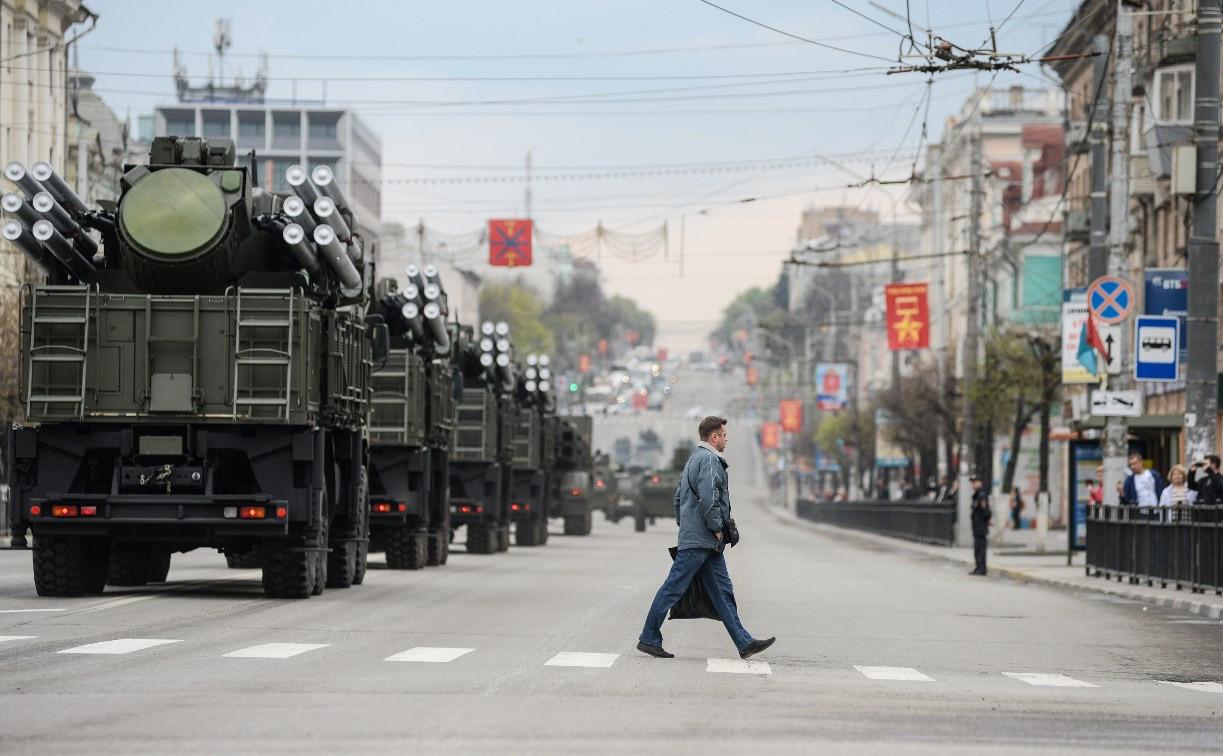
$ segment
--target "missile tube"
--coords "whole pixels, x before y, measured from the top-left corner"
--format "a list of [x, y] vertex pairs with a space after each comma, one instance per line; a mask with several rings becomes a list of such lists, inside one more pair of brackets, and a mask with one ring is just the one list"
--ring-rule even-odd
[[432, 338], [435, 354], [444, 355], [449, 353], [451, 347], [450, 338], [445, 319], [437, 302], [430, 301], [423, 307], [423, 313]]
[[311, 173], [312, 180], [322, 195], [329, 198], [340, 208], [348, 208], [349, 204], [339, 186], [332, 169], [324, 164], [314, 167]]
[[59, 204], [49, 192], [44, 191], [34, 196], [31, 203], [34, 209], [53, 224], [58, 232], [71, 241], [74, 245], [86, 259], [91, 259], [96, 255], [98, 248], [96, 241], [86, 233], [64, 208]]
[[409, 264], [405, 266], [405, 275], [411, 283], [417, 287], [417, 289], [423, 291], [425, 284], [418, 267], [414, 264]]
[[0, 201], [0, 206], [6, 212], [20, 220], [27, 229], [32, 228], [33, 224], [42, 219], [41, 214], [20, 195], [14, 192], [4, 193]]
[[326, 224], [331, 226], [339, 238], [346, 243], [352, 238], [352, 231], [340, 213], [334, 201], [328, 197], [319, 197], [312, 205], [315, 216], [321, 224]]
[[285, 178], [287, 183], [293, 190], [295, 194], [303, 200], [308, 207], [312, 207], [314, 203], [321, 195], [303, 166], [295, 163], [286, 169]]
[[319, 275], [321, 268], [317, 253], [313, 246], [307, 239], [306, 232], [302, 226], [296, 223], [289, 223], [282, 231], [282, 238], [301, 266], [311, 277]]
[[56, 268], [55, 259], [29, 229], [16, 220], [11, 219], [4, 221], [0, 227], [0, 236], [9, 241], [19, 248], [29, 257], [45, 272], [51, 274]]
[[76, 250], [71, 242], [58, 232], [51, 222], [44, 219], [35, 223], [32, 229], [33, 236], [47, 247], [50, 251], [74, 276], [83, 281], [89, 280], [94, 272], [93, 264], [87, 260]]
[[340, 242], [330, 225], [322, 224], [315, 229], [313, 235], [314, 241], [319, 250], [338, 277], [343, 287], [347, 289], [360, 289], [362, 282], [361, 275], [349, 258], [344, 244]]
[[24, 192], [27, 197], [31, 198], [41, 192], [46, 191], [45, 187], [27, 171], [24, 165], [18, 161], [11, 161], [4, 167], [4, 175]]
[[318, 225], [302, 198], [295, 196], [290, 196], [283, 201], [282, 212], [291, 222], [300, 226], [308, 237], [312, 237], [314, 230]]
[[420, 306], [417, 302], [409, 300], [402, 304], [400, 313], [403, 318], [408, 329], [416, 342], [422, 343], [425, 335], [423, 320], [422, 319]]
[[53, 169], [51, 165], [43, 160], [34, 164], [30, 170], [31, 175], [46, 188], [59, 203], [71, 213], [83, 213], [89, 210], [81, 199]]

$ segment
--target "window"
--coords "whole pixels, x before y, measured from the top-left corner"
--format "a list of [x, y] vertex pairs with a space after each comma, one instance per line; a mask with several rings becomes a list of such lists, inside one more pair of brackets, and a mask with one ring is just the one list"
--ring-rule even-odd
[[259, 120], [253, 120], [243, 119], [239, 121], [239, 136], [245, 141], [249, 141], [253, 142], [257, 141], [261, 142], [265, 134], [265, 125], [263, 119], [259, 117]]
[[293, 165], [296, 161], [292, 159], [279, 158], [268, 161], [272, 175], [272, 191], [284, 193], [292, 191], [285, 179], [285, 173], [289, 167]]
[[283, 116], [274, 116], [274, 136], [279, 137], [300, 137], [301, 132], [300, 125], [300, 118], [295, 114]]
[[1157, 69], [1154, 79], [1153, 117], [1156, 121], [1164, 123], [1191, 123], [1193, 119], [1194, 77], [1194, 70], [1192, 66], [1177, 66]]
[[203, 137], [226, 138], [231, 136], [229, 113], [225, 113], [207, 113], [203, 115], [202, 130]]
[[195, 122], [194, 113], [190, 111], [172, 111], [164, 113], [165, 125], [165, 134], [173, 136], [195, 136]]
[[331, 121], [319, 122], [312, 119], [309, 126], [309, 135], [311, 139], [327, 139], [332, 140], [336, 139], [337, 131], [337, 125], [335, 121]]

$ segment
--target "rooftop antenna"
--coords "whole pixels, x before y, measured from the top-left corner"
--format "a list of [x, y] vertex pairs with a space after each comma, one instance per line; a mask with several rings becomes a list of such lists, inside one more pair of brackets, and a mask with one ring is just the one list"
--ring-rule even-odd
[[225, 53], [232, 43], [232, 32], [231, 19], [216, 19], [213, 42], [217, 57], [217, 77], [219, 85], [224, 85], [224, 59]]

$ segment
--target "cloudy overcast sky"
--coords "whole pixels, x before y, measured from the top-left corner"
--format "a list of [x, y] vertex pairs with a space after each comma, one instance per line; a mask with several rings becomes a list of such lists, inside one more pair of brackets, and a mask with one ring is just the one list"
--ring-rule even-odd
[[[524, 209], [523, 164], [529, 151], [535, 167], [532, 214], [540, 230], [554, 236], [579, 235], [601, 224], [622, 239], [634, 232], [644, 241], [637, 251], [623, 242], [600, 257], [608, 290], [633, 296], [658, 316], [665, 342], [688, 347], [716, 321], [724, 303], [745, 287], [774, 281], [805, 206], [842, 203], [904, 213], [906, 208], [878, 188], [869, 194], [843, 187], [868, 176], [907, 177], [925, 123], [933, 140], [986, 75], [956, 73], [937, 76], [925, 112], [926, 80], [921, 74], [886, 75], [908, 31], [904, 0], [718, 0], [718, 6], [812, 41], [801, 41], [751, 23], [698, 0], [450, 0], [444, 3], [404, 0], [167, 2], [163, 0], [86, 0], [101, 17], [97, 29], [81, 42], [81, 66], [97, 75], [96, 89], [118, 113], [137, 115], [174, 101], [171, 49], [178, 46], [195, 81], [206, 75], [215, 18], [231, 18], [234, 38], [225, 73], [254, 71], [259, 50], [269, 54], [269, 98], [325, 99], [329, 105], [351, 105], [382, 136], [385, 220], [461, 234], [479, 229], [488, 218], [520, 215]], [[915, 36], [924, 40], [924, 27], [967, 48], [982, 44], [995, 24], [1000, 51], [1033, 54], [1060, 32], [1077, 3], [1067, 0], [909, 0]], [[1021, 74], [1001, 72], [994, 85], [1049, 86], [1034, 63]], [[648, 256], [650, 234], [666, 223], [669, 249]], [[681, 220], [685, 231], [683, 277], [678, 262]]]

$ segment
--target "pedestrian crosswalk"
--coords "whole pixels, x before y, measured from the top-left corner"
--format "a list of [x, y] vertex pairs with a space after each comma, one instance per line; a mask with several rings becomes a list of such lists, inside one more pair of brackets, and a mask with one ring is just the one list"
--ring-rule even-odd
[[[81, 645], [75, 645], [52, 651], [57, 654], [127, 656], [165, 646], [189, 649], [198, 644], [186, 639], [142, 638], [114, 638]], [[236, 647], [231, 650], [217, 650], [218, 657], [232, 659], [268, 659], [289, 660], [314, 654], [329, 648], [341, 648], [339, 644], [274, 641]], [[947, 682], [949, 678], [963, 679], [963, 672], [940, 673], [936, 670], [899, 666], [853, 665], [852, 669], [865, 679], [877, 683], [932, 683]], [[537, 663], [545, 667], [565, 667], [607, 670], [626, 667], [624, 655], [602, 651], [560, 651], [545, 659], [541, 657]], [[1107, 680], [1083, 680], [1061, 673], [1029, 671], [1003, 671], [986, 674], [1036, 687], [1096, 689], [1109, 685]], [[446, 664], [481, 655], [479, 648], [416, 646], [380, 659], [386, 662]], [[705, 671], [709, 673], [755, 676], [772, 676], [775, 671], [773, 663], [756, 659], [749, 660], [710, 657], [705, 660]], [[1196, 694], [1223, 695], [1223, 681], [1205, 680], [1167, 680], [1153, 679], [1147, 681]], [[41, 640], [36, 635], [0, 635], [0, 654], [22, 653], [22, 648]], [[694, 660], [684, 660], [682, 654], [673, 661], [631, 655], [627, 658], [637, 665], [683, 665]], [[782, 675], [799, 670], [809, 670], [811, 665], [801, 662], [792, 666], [780, 661], [777, 672]]]

